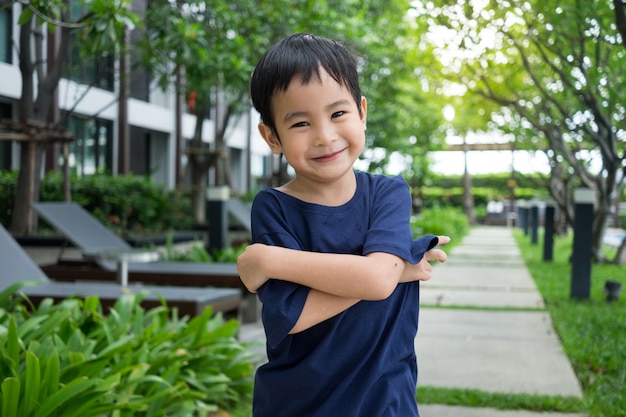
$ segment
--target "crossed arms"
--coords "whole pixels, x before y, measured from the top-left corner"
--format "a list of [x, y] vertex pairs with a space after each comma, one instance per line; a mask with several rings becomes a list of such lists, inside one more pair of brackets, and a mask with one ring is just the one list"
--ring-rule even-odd
[[[290, 333], [298, 333], [340, 313], [361, 300], [381, 300], [389, 297], [399, 283], [431, 279], [432, 267], [429, 261], [446, 262], [447, 254], [437, 247], [427, 251], [419, 263], [412, 264], [395, 255], [381, 252], [370, 253], [364, 256], [356, 255], [310, 252], [260, 244], [248, 245], [244, 253], [238, 257], [238, 272], [244, 284], [249, 291], [254, 292], [271, 278], [287, 281], [311, 288], [300, 316]], [[449, 236], [439, 236], [439, 245], [450, 242]]]

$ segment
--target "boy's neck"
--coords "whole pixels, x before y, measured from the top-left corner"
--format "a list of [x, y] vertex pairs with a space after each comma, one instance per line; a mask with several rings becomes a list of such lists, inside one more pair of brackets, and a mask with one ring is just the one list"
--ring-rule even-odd
[[301, 179], [296, 176], [293, 180], [277, 188], [278, 190], [303, 201], [326, 206], [341, 206], [351, 200], [356, 191], [356, 176], [353, 171], [348, 175], [343, 176], [341, 180], [335, 181], [332, 183], [314, 183]]

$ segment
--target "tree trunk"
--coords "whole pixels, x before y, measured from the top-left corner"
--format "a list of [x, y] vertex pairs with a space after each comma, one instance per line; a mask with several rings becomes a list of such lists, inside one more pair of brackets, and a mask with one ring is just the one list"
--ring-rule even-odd
[[192, 206], [192, 213], [195, 223], [199, 225], [206, 224], [206, 195], [207, 173], [207, 169], [201, 169], [201, 167], [196, 164], [192, 169], [192, 196], [191, 200]]
[[125, 29], [121, 41], [119, 65], [119, 91], [118, 114], [118, 165], [117, 170], [118, 174], [130, 174], [130, 129], [128, 117], [128, 104], [130, 92], [130, 56], [129, 52], [130, 38], [130, 29]]
[[[56, 55], [48, 51], [48, 56], [44, 60], [43, 51], [43, 29], [46, 25], [36, 25], [36, 18], [20, 25], [19, 46], [20, 54], [19, 65], [22, 82], [22, 89], [18, 108], [20, 121], [24, 127], [34, 124], [36, 128], [47, 126], [47, 120], [52, 101], [55, 97], [55, 93], [61, 76], [62, 63], [66, 62], [70, 49], [70, 41], [71, 29], [67, 27], [60, 28], [61, 33]], [[12, 222], [10, 228], [14, 232], [20, 234], [30, 234], [37, 227], [37, 219], [31, 207], [34, 202], [38, 201], [44, 156], [47, 142], [40, 140], [30, 140], [22, 143], [20, 147], [20, 170], [18, 176]], [[37, 94], [35, 98], [35, 85], [34, 78], [37, 74]]]
[[192, 212], [194, 220], [197, 224], [206, 224], [206, 219], [205, 213], [206, 207], [206, 202], [205, 193], [207, 181], [207, 163], [208, 155], [203, 154], [202, 151], [205, 148], [202, 139], [202, 135], [204, 120], [204, 109], [199, 107], [196, 116], [196, 124], [193, 137], [191, 143], [191, 148], [188, 157], [191, 174], [192, 189], [191, 193], [192, 207]]
[[462, 180], [463, 188], [463, 208], [466, 215], [468, 219], [469, 224], [472, 225], [476, 223], [475, 215], [474, 210], [474, 201], [472, 193], [472, 186], [471, 177], [469, 173], [468, 166], [467, 155], [468, 151], [468, 147], [464, 136], [463, 137], [463, 142], [464, 168], [464, 172]]

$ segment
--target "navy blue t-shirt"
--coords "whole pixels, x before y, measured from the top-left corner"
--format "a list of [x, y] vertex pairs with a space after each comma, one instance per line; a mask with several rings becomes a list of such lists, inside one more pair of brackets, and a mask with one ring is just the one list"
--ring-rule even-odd
[[[262, 318], [267, 338], [267, 351], [269, 362], [257, 369], [252, 412], [255, 417], [345, 417], [418, 416], [415, 394], [417, 371], [414, 342], [418, 324], [419, 300], [419, 282], [399, 284], [391, 296], [381, 301], [362, 301], [336, 316], [297, 334], [288, 334], [299, 318], [309, 291], [309, 287], [278, 280], [270, 280], [257, 291], [263, 303]], [[357, 187], [353, 198], [344, 205], [331, 207], [305, 202], [274, 189], [265, 189], [256, 196], [252, 209], [252, 241], [266, 244], [307, 251], [364, 255], [374, 252], [391, 253], [413, 263], [420, 262], [424, 252], [437, 244], [437, 238], [431, 235], [413, 241], [409, 222], [411, 198], [407, 184], [402, 177], [392, 177], [356, 172]]]

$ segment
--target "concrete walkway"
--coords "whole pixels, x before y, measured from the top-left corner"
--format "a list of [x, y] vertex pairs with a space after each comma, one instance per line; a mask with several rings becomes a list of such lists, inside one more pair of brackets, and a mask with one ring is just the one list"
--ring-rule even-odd
[[[572, 368], [565, 355], [548, 313], [543, 310], [544, 302], [522, 260], [511, 229], [491, 226], [474, 228], [449, 254], [449, 261], [435, 267], [432, 279], [421, 286], [420, 328], [416, 340], [419, 368], [419, 386], [476, 389], [487, 392], [582, 397], [581, 390]], [[508, 411], [423, 404], [419, 407], [422, 417], [494, 417], [573, 416], [565, 413], [536, 413], [525, 411]]]
[[[421, 296], [420, 327], [415, 343], [419, 366], [418, 386], [446, 388], [477, 389], [487, 392], [582, 397], [581, 390], [571, 366], [563, 352], [561, 344], [533, 280], [524, 264], [510, 228], [492, 227], [475, 227], [449, 255], [448, 262], [436, 266], [431, 280], [422, 284]], [[584, 417], [584, 414], [550, 413], [539, 413], [524, 411], [420, 404], [421, 417]], [[260, 324], [243, 326], [242, 340], [262, 341], [264, 336]], [[260, 356], [265, 350], [260, 343], [257, 347]]]

